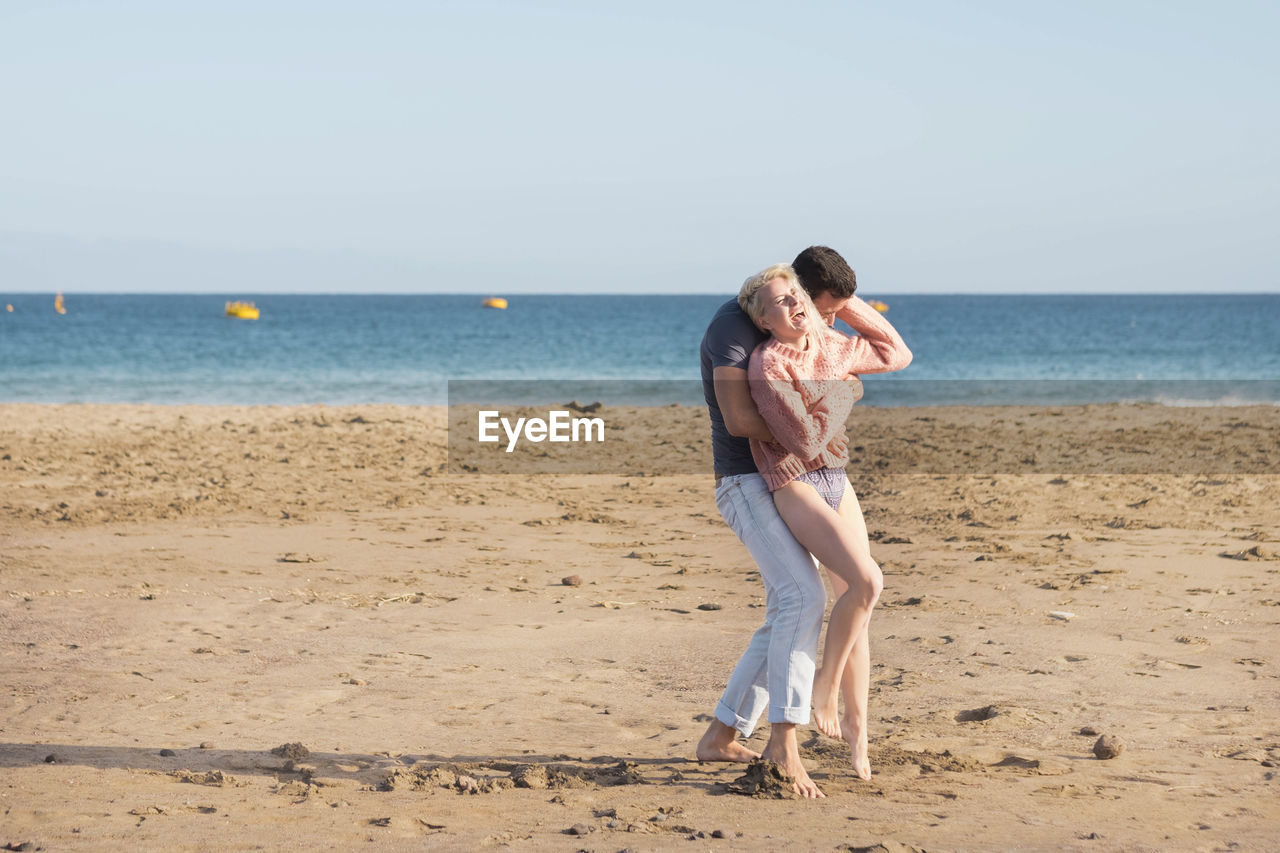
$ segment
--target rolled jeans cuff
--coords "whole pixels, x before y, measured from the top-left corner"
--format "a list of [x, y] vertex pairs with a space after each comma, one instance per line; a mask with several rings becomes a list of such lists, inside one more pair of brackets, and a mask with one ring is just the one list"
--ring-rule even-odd
[[780, 707], [782, 708], [771, 707], [769, 714], [769, 720], [770, 724], [779, 723], [785, 723], [799, 725], [807, 725], [810, 721], [810, 707]]
[[723, 701], [718, 701], [715, 711], [715, 717], [719, 722], [736, 730], [744, 737], [749, 737], [754, 729], [754, 721], [736, 714], [733, 709]]

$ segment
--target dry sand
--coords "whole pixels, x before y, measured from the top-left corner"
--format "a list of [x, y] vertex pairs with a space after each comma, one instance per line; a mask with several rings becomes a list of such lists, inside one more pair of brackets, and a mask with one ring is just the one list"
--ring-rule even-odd
[[[473, 474], [446, 467], [446, 410], [381, 406], [282, 408], [1, 405], [0, 410], [0, 642], [6, 694], [0, 717], [0, 844], [66, 849], [412, 848], [825, 850], [871, 848], [944, 850], [1265, 850], [1280, 840], [1280, 460], [1278, 408], [1170, 409], [1158, 407], [861, 409], [851, 424], [851, 469], [886, 576], [886, 594], [873, 619], [872, 782], [854, 779], [839, 744], [804, 731], [804, 753], [828, 799], [813, 802], [743, 796], [742, 766], [696, 763], [691, 752], [731, 667], [763, 615], [763, 589], [747, 556], [714, 509], [705, 411], [687, 408], [608, 411], [611, 428], [633, 430], [614, 475]], [[1092, 751], [1101, 734], [1121, 739], [1123, 753], [1103, 761]]]

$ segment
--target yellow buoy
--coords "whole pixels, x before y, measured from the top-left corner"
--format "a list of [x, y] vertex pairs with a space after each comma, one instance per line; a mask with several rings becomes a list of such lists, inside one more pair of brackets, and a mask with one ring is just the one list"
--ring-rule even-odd
[[880, 313], [888, 312], [889, 308], [888, 304], [878, 300], [869, 300], [868, 305]]
[[65, 315], [66, 311], [63, 294], [60, 292], [56, 294], [54, 308], [57, 313], [61, 315]]
[[483, 305], [488, 308], [506, 309], [508, 304], [506, 299], [498, 297], [491, 297], [484, 300]]
[[12, 313], [14, 310], [12, 304], [6, 304], [6, 311]]
[[259, 319], [260, 313], [259, 309], [251, 302], [226, 302], [225, 307], [226, 316], [243, 319]]

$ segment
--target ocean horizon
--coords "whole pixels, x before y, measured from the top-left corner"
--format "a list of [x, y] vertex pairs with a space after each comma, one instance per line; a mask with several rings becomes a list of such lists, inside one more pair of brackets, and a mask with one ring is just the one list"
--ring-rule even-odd
[[[734, 294], [507, 294], [505, 311], [483, 307], [484, 294], [107, 294], [66, 292], [66, 315], [54, 312], [51, 292], [0, 294], [0, 338], [0, 398], [2, 402], [200, 404], [443, 404], [448, 398], [450, 380], [556, 381], [569, 390], [595, 379], [618, 383], [636, 403], [700, 402], [698, 346], [711, 315]], [[866, 405], [1134, 402], [1192, 405], [1280, 404], [1280, 294], [950, 294], [871, 295], [889, 302], [888, 316], [915, 353], [911, 367], [891, 376], [869, 378]], [[262, 312], [258, 321], [226, 318], [223, 303], [233, 299], [254, 301]]]

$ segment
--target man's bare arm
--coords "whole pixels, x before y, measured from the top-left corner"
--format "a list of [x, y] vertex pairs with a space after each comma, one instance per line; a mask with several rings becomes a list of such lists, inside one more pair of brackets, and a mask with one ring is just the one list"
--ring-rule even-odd
[[774, 441], [773, 435], [765, 421], [761, 417], [750, 394], [746, 370], [738, 367], [714, 367], [713, 374], [714, 392], [728, 431], [731, 435], [765, 441]]

